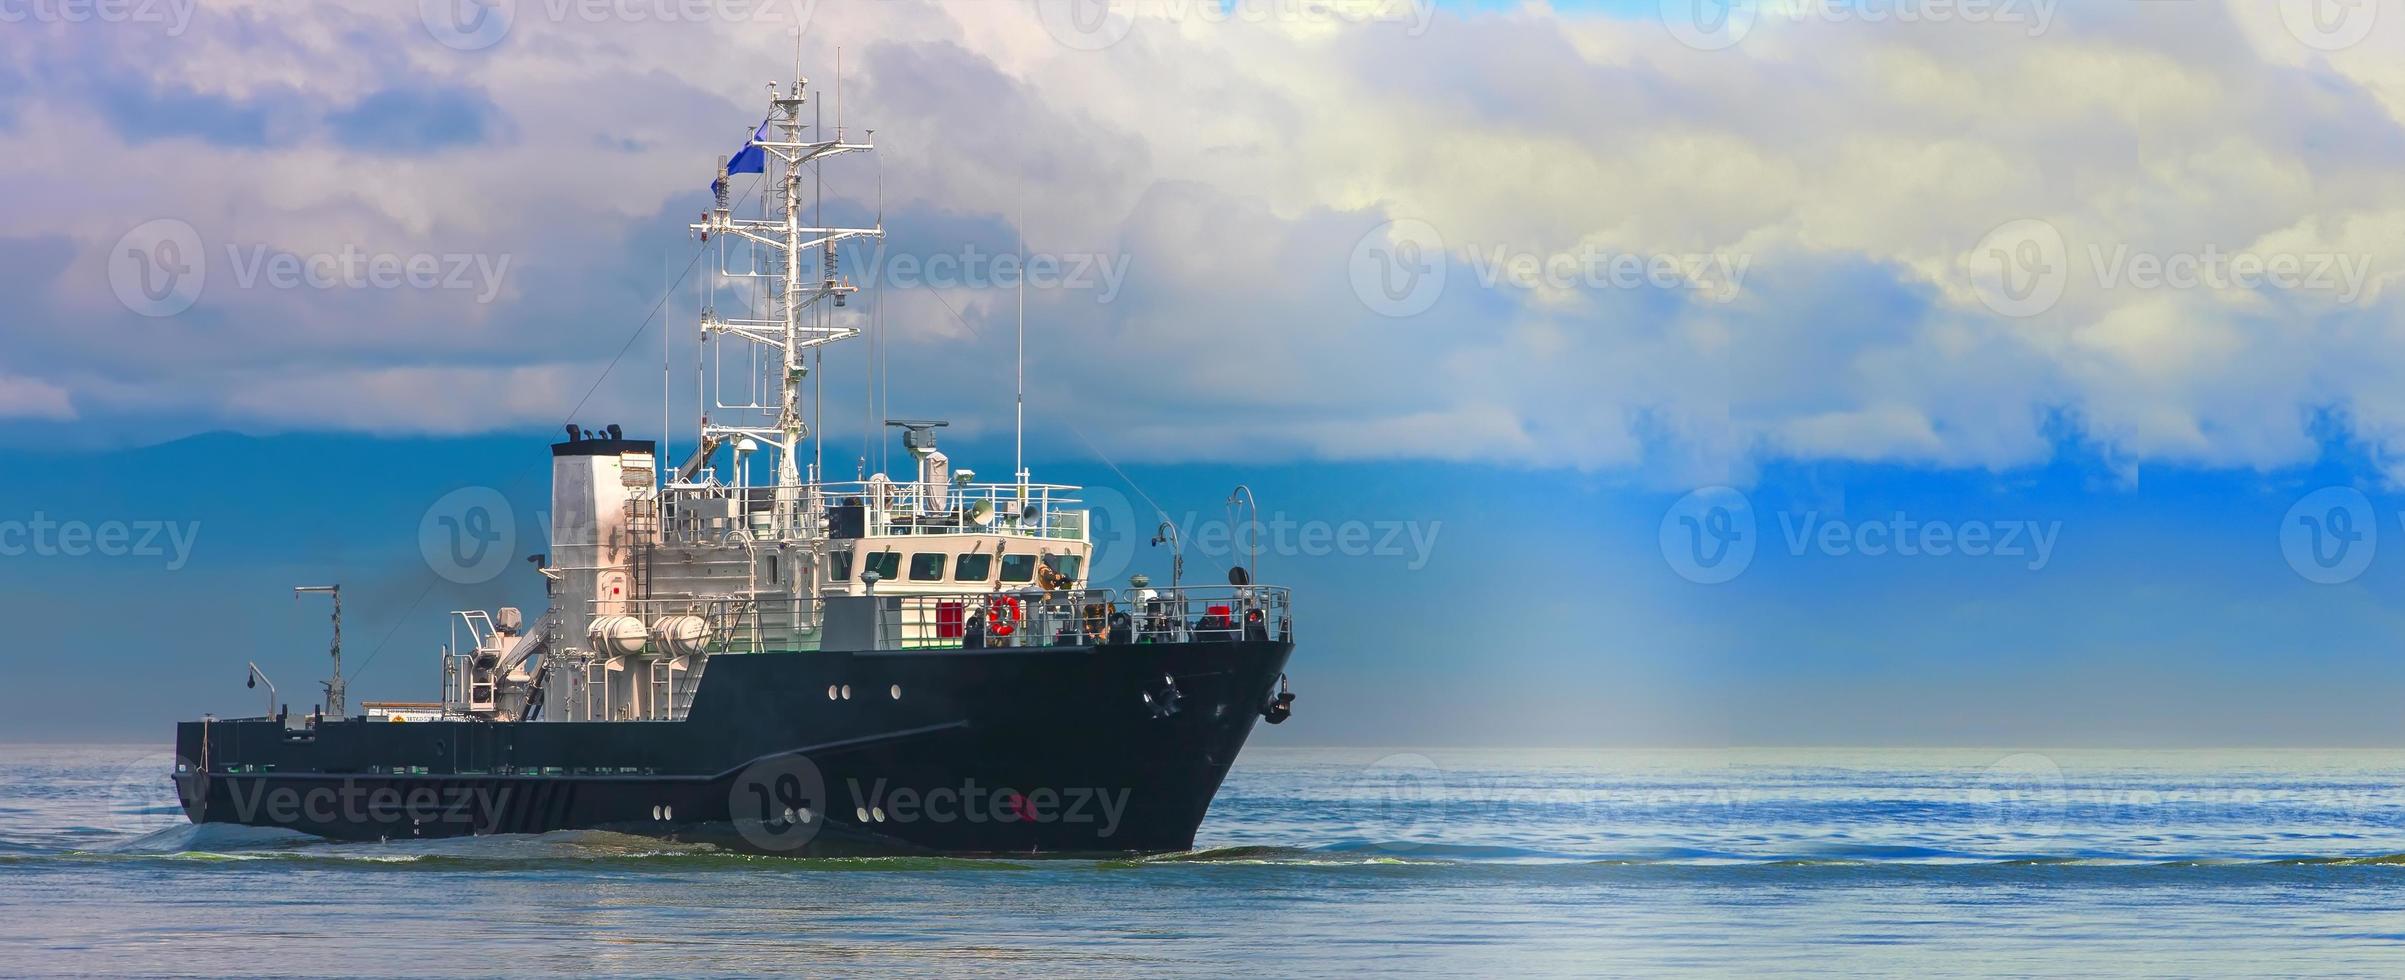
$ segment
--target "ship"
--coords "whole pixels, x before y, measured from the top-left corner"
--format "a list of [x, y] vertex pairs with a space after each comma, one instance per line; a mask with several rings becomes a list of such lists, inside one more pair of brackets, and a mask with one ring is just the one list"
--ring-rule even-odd
[[[506, 607], [451, 612], [438, 699], [350, 703], [341, 668], [340, 586], [304, 587], [334, 598], [333, 670], [321, 704], [296, 715], [269, 690], [267, 713], [178, 723], [174, 785], [192, 823], [273, 827], [340, 841], [389, 841], [591, 830], [773, 854], [1127, 854], [1188, 850], [1256, 721], [1285, 722], [1296, 698], [1285, 675], [1294, 640], [1290, 590], [1256, 581], [1254, 564], [1229, 567], [1226, 584], [1186, 585], [1180, 553], [1167, 588], [1133, 575], [1123, 588], [1089, 580], [1098, 535], [1077, 487], [1033, 482], [1025, 462], [1023, 369], [1012, 479], [982, 483], [938, 447], [943, 420], [879, 419], [905, 472], [872, 472], [863, 453], [849, 481], [826, 478], [822, 348], [863, 333], [842, 243], [882, 240], [885, 224], [837, 228], [818, 221], [825, 170], [836, 157], [873, 151], [873, 138], [831, 129], [798, 71], [788, 85], [769, 84], [766, 115], [737, 153], [717, 158], [712, 206], [690, 228], [712, 297], [697, 313], [697, 423], [690, 452], [670, 466], [657, 441], [571, 424], [550, 447], [549, 551], [529, 557], [549, 600], [541, 616]], [[722, 313], [718, 283], [741, 287]]]

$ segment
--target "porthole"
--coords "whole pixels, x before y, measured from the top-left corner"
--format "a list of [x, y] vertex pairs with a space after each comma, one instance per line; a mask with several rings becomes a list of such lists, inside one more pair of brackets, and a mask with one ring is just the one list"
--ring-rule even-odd
[[856, 822], [861, 823], [865, 823], [869, 822], [869, 815], [867, 809], [856, 807]]
[[812, 811], [807, 807], [800, 807], [797, 812], [797, 816], [798, 822], [806, 824], [812, 821]]
[[838, 697], [838, 687], [834, 685], [830, 685], [827, 689], [826, 695], [829, 700], [836, 700]]
[[885, 822], [886, 816], [881, 807], [871, 809], [871, 813], [872, 817], [875, 822]]
[[662, 807], [656, 805], [651, 808], [651, 817], [656, 821], [662, 819]]
[[852, 692], [849, 685], [843, 685], [841, 688], [841, 698], [844, 700], [850, 700], [852, 696]]
[[673, 806], [665, 806], [662, 808], [664, 820], [673, 821]]
[[902, 692], [900, 687], [897, 683], [889, 688], [889, 695], [891, 699], [899, 701]]

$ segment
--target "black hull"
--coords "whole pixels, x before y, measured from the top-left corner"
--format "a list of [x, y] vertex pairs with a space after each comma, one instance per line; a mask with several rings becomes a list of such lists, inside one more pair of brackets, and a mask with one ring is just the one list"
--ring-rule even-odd
[[303, 733], [266, 719], [184, 723], [178, 727], [178, 789], [192, 821], [286, 828], [336, 840], [412, 839], [584, 829], [622, 832], [782, 854], [941, 853], [1123, 853], [1187, 850], [1221, 782], [1277, 685], [1291, 642], [1246, 641], [1020, 649], [745, 654], [712, 657], [687, 720], [676, 722], [324, 722]]

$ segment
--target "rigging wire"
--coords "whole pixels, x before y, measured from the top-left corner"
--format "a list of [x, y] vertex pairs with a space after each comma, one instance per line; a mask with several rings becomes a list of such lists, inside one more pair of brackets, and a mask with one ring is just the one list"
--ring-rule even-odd
[[706, 242], [698, 245], [684, 270], [680, 273], [676, 281], [668, 287], [616, 354], [604, 368], [594, 382], [562, 421], [573, 422], [575, 416], [598, 390], [615, 367], [647, 329], [664, 307], [675, 289], [679, 287], [698, 262], [707, 247]]
[[[1151, 508], [1160, 519], [1174, 522], [1173, 516], [1152, 497], [1106, 453], [1071, 419], [1064, 417], [1061, 421], [1095, 457], [1113, 472]], [[929, 288], [929, 292], [957, 322], [982, 344], [985, 337], [944, 298], [940, 290]]]
[[409, 622], [416, 609], [433, 589], [442, 580], [439, 575], [429, 581], [427, 585], [400, 615], [379, 642], [359, 664], [349, 672], [346, 682], [357, 679], [362, 676], [404, 623]]
[[562, 421], [573, 422], [575, 416], [598, 390], [615, 367], [659, 315], [668, 301], [697, 264], [709, 245], [706, 241], [697, 244], [692, 256], [675, 281], [663, 290], [661, 296], [583, 396]]

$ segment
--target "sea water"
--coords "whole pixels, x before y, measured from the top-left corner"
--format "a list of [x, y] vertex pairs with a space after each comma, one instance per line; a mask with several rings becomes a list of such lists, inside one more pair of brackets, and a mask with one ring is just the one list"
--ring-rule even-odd
[[282, 832], [185, 825], [165, 776], [172, 759], [155, 747], [0, 747], [0, 973], [481, 975], [978, 973], [1135, 975], [1860, 974], [2405, 975], [2405, 754], [2365, 751], [2034, 752], [2001, 750], [1487, 751], [1335, 749], [1247, 751], [1217, 799], [1194, 853], [1127, 859], [804, 859], [752, 857], [598, 832], [342, 845]]

